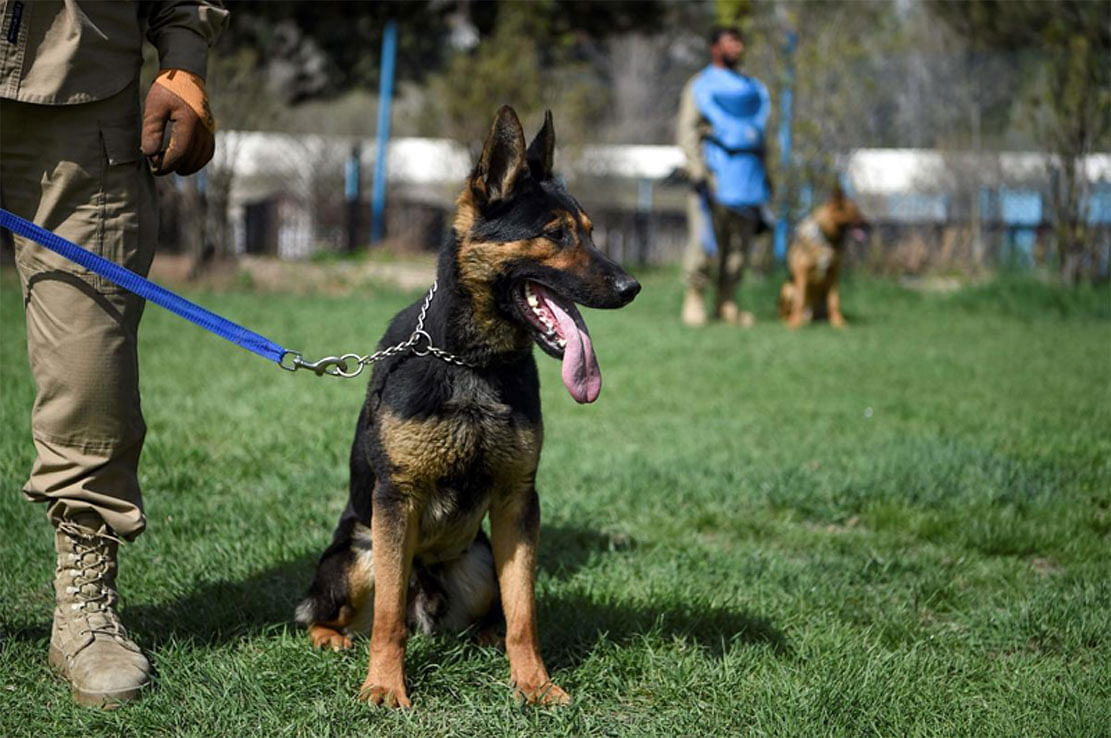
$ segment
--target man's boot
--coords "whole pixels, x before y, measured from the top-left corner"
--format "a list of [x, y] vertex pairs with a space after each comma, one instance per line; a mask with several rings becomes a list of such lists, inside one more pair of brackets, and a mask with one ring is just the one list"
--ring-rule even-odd
[[750, 312], [744, 311], [740, 311], [738, 305], [732, 301], [725, 301], [719, 306], [718, 315], [723, 322], [733, 325], [738, 325], [745, 328], [752, 327], [755, 323], [754, 315]]
[[695, 288], [689, 287], [686, 291], [681, 313], [681, 319], [684, 324], [690, 326], [702, 326], [706, 324], [707, 320], [707, 316], [704, 298], [701, 292]]
[[118, 595], [115, 589], [118, 540], [111, 536], [107, 527], [95, 514], [84, 514], [58, 524], [55, 534], [57, 565], [54, 582], [56, 602], [50, 645], [49, 662], [70, 682], [75, 700], [81, 704], [112, 708], [137, 696], [151, 681], [151, 665], [136, 644], [128, 637], [116, 611]]

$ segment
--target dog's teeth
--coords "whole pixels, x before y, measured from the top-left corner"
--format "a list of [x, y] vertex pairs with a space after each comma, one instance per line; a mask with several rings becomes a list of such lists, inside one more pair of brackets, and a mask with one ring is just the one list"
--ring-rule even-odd
[[565, 348], [567, 344], [566, 340], [564, 338], [560, 337], [561, 338], [557, 338], [557, 343], [560, 348]]
[[[547, 310], [542, 306], [538, 297], [533, 293], [529, 283], [525, 282], [524, 291], [527, 302], [537, 319], [547, 329], [544, 335], [550, 338], [554, 338], [558, 336], [556, 329], [555, 324]], [[559, 339], [561, 347], [565, 345], [565, 341]]]
[[537, 308], [534, 311], [534, 312], [540, 322], [548, 328], [549, 332], [554, 330], [554, 326], [549, 318], [546, 313]]

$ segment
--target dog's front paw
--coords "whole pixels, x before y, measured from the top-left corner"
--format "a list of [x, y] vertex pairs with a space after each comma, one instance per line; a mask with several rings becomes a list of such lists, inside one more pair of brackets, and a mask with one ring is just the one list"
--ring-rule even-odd
[[373, 683], [369, 680], [362, 685], [358, 694], [358, 699], [374, 705], [385, 705], [386, 707], [407, 709], [412, 707], [403, 684], [392, 687]]
[[848, 325], [844, 318], [840, 315], [832, 315], [830, 318], [830, 324], [835, 328], [844, 328]]
[[352, 648], [353, 644], [352, 640], [346, 635], [339, 631], [329, 627], [320, 625], [314, 625], [309, 628], [309, 637], [314, 647], [321, 649], [329, 649], [333, 651], [339, 651]]
[[561, 688], [549, 679], [538, 685], [532, 685], [525, 683], [519, 683], [515, 685], [515, 693], [519, 698], [523, 698], [528, 704], [551, 705], [565, 705], [571, 702], [570, 696]]

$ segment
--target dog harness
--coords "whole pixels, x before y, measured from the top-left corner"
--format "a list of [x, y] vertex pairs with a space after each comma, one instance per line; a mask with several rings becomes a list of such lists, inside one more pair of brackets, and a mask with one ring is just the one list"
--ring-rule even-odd
[[810, 241], [818, 246], [816, 257], [815, 269], [824, 278], [832, 262], [835, 252], [835, 247], [826, 236], [815, 218], [808, 216], [798, 226], [796, 230], [796, 238]]

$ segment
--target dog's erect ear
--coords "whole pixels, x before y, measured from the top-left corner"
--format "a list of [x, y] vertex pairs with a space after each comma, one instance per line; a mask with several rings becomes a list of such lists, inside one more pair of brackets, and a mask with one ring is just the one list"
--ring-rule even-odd
[[508, 199], [512, 196], [514, 188], [526, 171], [526, 154], [524, 134], [521, 124], [514, 110], [508, 106], [502, 106], [497, 113], [483, 149], [482, 155], [471, 178], [470, 186], [478, 202], [484, 206]]
[[552, 176], [554, 154], [555, 136], [551, 111], [547, 110], [542, 128], [528, 147], [527, 159], [531, 174], [536, 181], [543, 181], [548, 179]]

